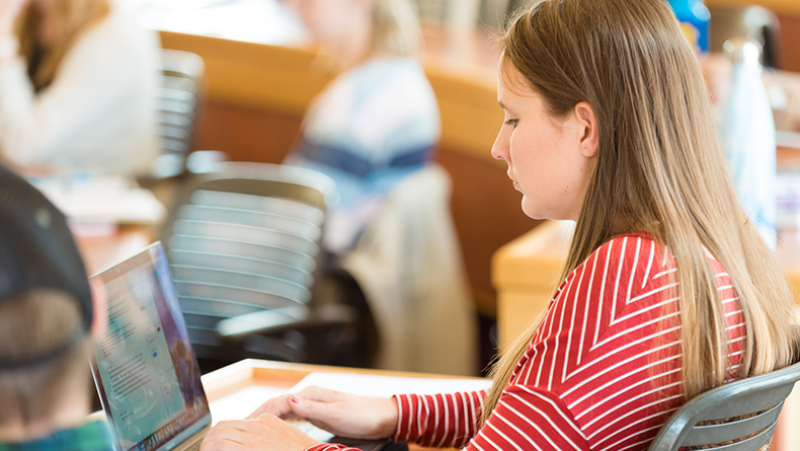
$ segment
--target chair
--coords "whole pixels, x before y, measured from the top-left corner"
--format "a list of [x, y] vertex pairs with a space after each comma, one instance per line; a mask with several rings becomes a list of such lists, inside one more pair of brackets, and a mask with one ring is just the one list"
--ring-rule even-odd
[[784, 402], [791, 391], [796, 381], [800, 380], [800, 362], [786, 368], [766, 374], [732, 382], [711, 390], [691, 400], [676, 412], [660, 432], [650, 447], [650, 451], [675, 451], [682, 447], [701, 447], [705, 449], [732, 451], [755, 451], [770, 443]]
[[204, 62], [198, 55], [183, 51], [164, 49], [162, 53], [162, 78], [157, 100], [158, 114], [158, 127], [162, 151], [155, 161], [150, 173], [141, 177], [140, 183], [146, 186], [154, 184], [159, 181], [176, 177], [185, 172], [188, 159], [192, 149], [196, 114], [202, 95], [202, 81], [204, 74]]
[[264, 358], [298, 362], [329, 363], [343, 358], [339, 350], [345, 347], [356, 313], [341, 305], [323, 303], [317, 293], [322, 254], [320, 245], [328, 209], [336, 197], [335, 186], [327, 176], [303, 168], [253, 163], [220, 163], [218, 172], [196, 175], [170, 212], [161, 234], [193, 347], [204, 370], [247, 358]]

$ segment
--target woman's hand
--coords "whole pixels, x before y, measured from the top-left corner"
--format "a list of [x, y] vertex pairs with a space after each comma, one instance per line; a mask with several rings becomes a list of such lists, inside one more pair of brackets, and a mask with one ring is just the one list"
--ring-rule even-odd
[[305, 420], [338, 436], [365, 439], [376, 439], [388, 437], [394, 433], [398, 417], [397, 405], [394, 398], [376, 398], [362, 397], [316, 387], [309, 387], [296, 394], [279, 397], [268, 401], [247, 418], [258, 418], [262, 415], [269, 414], [284, 419]]
[[263, 415], [254, 419], [220, 422], [205, 435], [199, 451], [302, 451], [319, 443], [294, 427], [272, 415]]

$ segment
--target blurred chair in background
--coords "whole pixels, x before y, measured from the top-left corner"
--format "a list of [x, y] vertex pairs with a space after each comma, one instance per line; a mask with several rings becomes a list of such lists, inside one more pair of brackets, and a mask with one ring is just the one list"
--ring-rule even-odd
[[158, 122], [161, 152], [154, 162], [151, 172], [139, 178], [140, 184], [147, 186], [159, 181], [176, 177], [184, 173], [187, 168], [187, 160], [193, 148], [194, 133], [197, 114], [203, 99], [204, 62], [198, 55], [188, 52], [164, 49], [162, 53], [162, 81], [158, 96]]
[[92, 171], [97, 173], [137, 175], [149, 171], [158, 149], [156, 131], [156, 94], [159, 84], [158, 72], [159, 44], [156, 32], [137, 27], [135, 17], [126, 10], [124, 3], [108, 0], [8, 0], [0, 5], [0, 155], [18, 167], [73, 172]]
[[358, 365], [363, 357], [356, 347], [358, 312], [346, 306], [327, 303], [318, 294], [322, 255], [321, 242], [329, 208], [335, 201], [335, 186], [327, 176], [300, 168], [251, 163], [223, 163], [219, 172], [197, 176], [172, 209], [161, 234], [192, 343], [204, 372], [246, 358], [261, 358], [324, 364]]

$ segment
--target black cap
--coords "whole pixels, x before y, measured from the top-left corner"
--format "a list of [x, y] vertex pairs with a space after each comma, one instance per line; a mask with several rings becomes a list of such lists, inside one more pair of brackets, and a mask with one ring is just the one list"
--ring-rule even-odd
[[85, 337], [91, 326], [93, 314], [91, 291], [83, 262], [63, 214], [35, 188], [22, 178], [0, 164], [0, 305], [16, 296], [38, 289], [54, 289], [69, 295], [79, 304], [83, 319], [82, 326], [69, 341], [42, 354], [13, 360], [0, 356], [0, 370], [26, 367], [54, 359], [70, 349]]

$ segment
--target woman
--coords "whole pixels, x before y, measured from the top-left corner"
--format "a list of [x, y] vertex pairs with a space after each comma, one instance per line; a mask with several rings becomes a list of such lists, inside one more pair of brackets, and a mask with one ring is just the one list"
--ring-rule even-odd
[[432, 446], [465, 446], [471, 450], [567, 449], [592, 450], [645, 450], [671, 415], [689, 399], [728, 380], [763, 374], [791, 363], [797, 341], [792, 331], [792, 295], [778, 265], [735, 199], [717, 139], [708, 96], [697, 60], [669, 9], [661, 0], [546, 0], [518, 17], [504, 37], [497, 94], [507, 117], [491, 153], [508, 164], [508, 175], [523, 196], [522, 209], [532, 218], [573, 219], [578, 223], [560, 284], [545, 314], [506, 352], [494, 371], [494, 384], [490, 392], [429, 396], [399, 395], [392, 399], [361, 398], [315, 388], [267, 402], [248, 420], [221, 424], [207, 436], [204, 449], [340, 449], [344, 447], [316, 444], [276, 418], [305, 418], [340, 435], [359, 437], [391, 437]]
[[0, 5], [0, 157], [19, 167], [61, 171], [94, 171], [102, 173], [135, 174], [147, 171], [158, 150], [156, 130], [156, 100], [158, 84], [159, 44], [154, 32], [137, 27], [134, 18], [111, 0], [1, 0]]
[[334, 179], [341, 197], [340, 205], [332, 211], [327, 225], [325, 244], [328, 251], [339, 255], [349, 250], [364, 227], [372, 221], [389, 191], [402, 179], [423, 167], [432, 157], [439, 138], [439, 114], [435, 97], [421, 65], [416, 59], [420, 46], [419, 26], [408, 0], [294, 0], [294, 6], [318, 41], [329, 51], [337, 69], [342, 71], [325, 89], [310, 107], [304, 122], [301, 141], [286, 162], [320, 171]]

